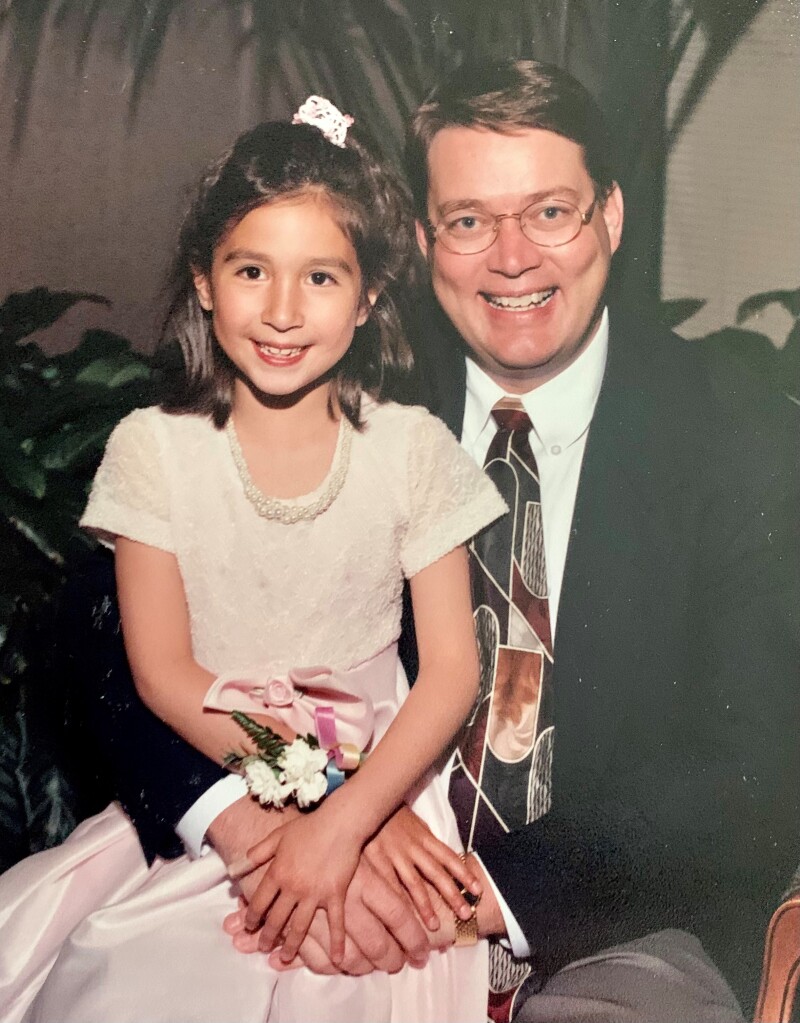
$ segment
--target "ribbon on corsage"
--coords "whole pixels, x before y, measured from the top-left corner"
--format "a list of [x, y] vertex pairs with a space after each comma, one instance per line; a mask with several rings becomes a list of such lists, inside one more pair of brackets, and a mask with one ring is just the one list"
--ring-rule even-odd
[[[374, 728], [374, 710], [371, 700], [345, 691], [347, 672], [337, 672], [324, 666], [291, 669], [285, 676], [259, 677], [255, 674], [236, 672], [219, 676], [208, 690], [203, 704], [205, 708], [229, 712], [255, 744], [258, 752], [254, 754], [227, 754], [224, 764], [244, 774], [249, 790], [262, 804], [279, 807], [293, 797], [302, 808], [311, 805], [342, 784], [347, 773], [357, 769], [363, 759]], [[270, 728], [259, 724], [249, 714], [266, 713], [284, 723], [299, 736], [288, 743]]]

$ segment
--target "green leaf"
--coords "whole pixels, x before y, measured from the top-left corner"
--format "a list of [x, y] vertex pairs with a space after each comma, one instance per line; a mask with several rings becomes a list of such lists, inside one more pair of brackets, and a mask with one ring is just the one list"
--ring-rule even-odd
[[775, 303], [779, 304], [795, 318], [800, 317], [800, 288], [793, 290], [780, 289], [760, 293], [750, 297], [742, 302], [737, 309], [736, 320], [737, 324], [757, 314], [767, 307]]
[[122, 367], [111, 379], [107, 385], [111, 388], [118, 388], [136, 380], [149, 380], [151, 376], [151, 372], [149, 366], [143, 362], [139, 361], [132, 361], [127, 365]]
[[101, 453], [114, 423], [104, 422], [100, 425], [90, 424], [85, 427], [69, 427], [37, 444], [37, 452], [46, 469], [68, 469], [86, 456], [87, 452]]
[[5, 457], [3, 471], [8, 482], [17, 489], [25, 492], [38, 500], [43, 498], [47, 489], [47, 476], [45, 470], [34, 460], [24, 456], [21, 452], [15, 457]]
[[35, 547], [49, 560], [60, 566], [63, 565], [64, 560], [62, 555], [52, 547], [45, 536], [30, 525], [30, 523], [14, 517], [8, 519], [9, 524], [15, 528]]
[[23, 293], [14, 293], [8, 296], [0, 308], [0, 341], [8, 343], [16, 342], [34, 332], [48, 327], [77, 302], [86, 301], [109, 306], [110, 302], [104, 297], [94, 293], [59, 291], [51, 291], [44, 287], [38, 287]]
[[705, 306], [707, 300], [699, 299], [675, 299], [661, 302], [659, 306], [659, 317], [664, 326], [672, 330], [689, 319]]
[[[137, 375], [141, 377], [149, 376], [149, 370], [143, 363], [133, 362], [130, 356], [126, 355], [113, 355], [97, 359], [91, 362], [76, 374], [75, 383], [103, 385], [107, 387], [116, 387], [130, 379], [135, 379]], [[134, 376], [127, 375], [134, 369]]]

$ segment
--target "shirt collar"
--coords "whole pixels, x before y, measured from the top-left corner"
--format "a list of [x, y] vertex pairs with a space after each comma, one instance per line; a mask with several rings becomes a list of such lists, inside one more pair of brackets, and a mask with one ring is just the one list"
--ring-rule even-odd
[[[589, 427], [600, 390], [606, 364], [609, 332], [608, 312], [605, 308], [594, 337], [573, 363], [546, 383], [524, 394], [511, 396], [519, 398], [531, 420], [535, 434], [545, 448], [556, 446], [564, 449], [581, 438]], [[480, 436], [489, 426], [492, 407], [506, 393], [471, 359], [467, 357], [466, 396], [462, 440], [468, 448], [475, 446]]]

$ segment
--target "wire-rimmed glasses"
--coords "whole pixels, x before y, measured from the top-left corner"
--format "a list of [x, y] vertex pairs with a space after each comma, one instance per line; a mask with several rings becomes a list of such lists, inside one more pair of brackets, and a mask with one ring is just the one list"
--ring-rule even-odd
[[524, 236], [533, 243], [546, 247], [555, 247], [567, 244], [578, 235], [582, 227], [590, 222], [598, 202], [597, 195], [584, 213], [571, 202], [559, 199], [537, 200], [518, 213], [493, 214], [479, 206], [462, 207], [448, 211], [437, 224], [429, 223], [433, 238], [452, 254], [477, 254], [489, 248], [496, 238], [500, 223], [503, 219], [516, 219]]

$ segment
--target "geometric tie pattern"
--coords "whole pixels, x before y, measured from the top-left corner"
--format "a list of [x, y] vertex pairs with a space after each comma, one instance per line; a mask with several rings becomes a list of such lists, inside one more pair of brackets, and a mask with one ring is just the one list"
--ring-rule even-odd
[[[508, 504], [510, 513], [477, 534], [470, 545], [470, 569], [475, 625], [480, 659], [480, 689], [476, 704], [461, 733], [450, 780], [450, 798], [465, 847], [469, 850], [528, 824], [547, 812], [550, 806], [553, 739], [552, 646], [538, 470], [529, 442], [530, 420], [518, 400], [504, 398], [491, 410], [498, 427], [487, 453], [484, 469]], [[508, 1021], [516, 991], [532, 970], [496, 943], [490, 950], [490, 1019]]]

